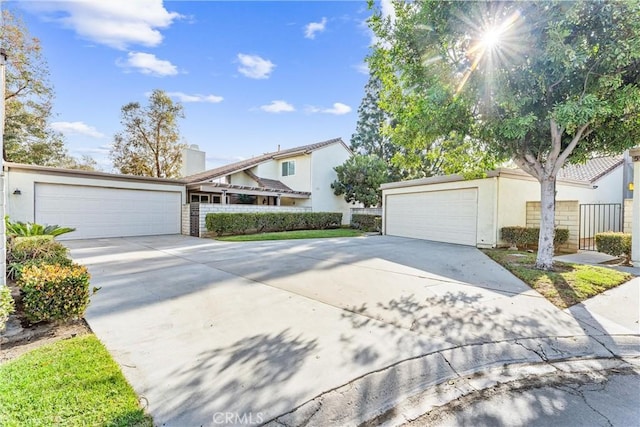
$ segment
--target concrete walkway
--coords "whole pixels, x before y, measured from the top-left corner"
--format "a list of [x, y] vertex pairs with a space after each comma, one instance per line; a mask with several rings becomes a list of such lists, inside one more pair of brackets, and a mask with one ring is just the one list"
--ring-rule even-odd
[[158, 425], [179, 426], [275, 422], [293, 425], [355, 424], [376, 417], [433, 385], [453, 381], [480, 370], [503, 370], [506, 364], [526, 363], [548, 373], [550, 361], [572, 358], [636, 357], [640, 354], [637, 332], [622, 325], [612, 335], [588, 309], [577, 319], [572, 312], [559, 310], [475, 248], [383, 236], [343, 239], [241, 243], [228, 243], [178, 236], [68, 241], [74, 259], [88, 266], [93, 277], [92, 286], [103, 287], [93, 298], [86, 317], [91, 327], [115, 357], [137, 392], [148, 402], [148, 409]]

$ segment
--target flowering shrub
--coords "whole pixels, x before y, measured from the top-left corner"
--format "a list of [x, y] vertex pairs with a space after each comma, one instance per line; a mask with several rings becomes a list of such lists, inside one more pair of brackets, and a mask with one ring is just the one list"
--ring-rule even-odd
[[28, 320], [33, 323], [52, 320], [65, 321], [82, 317], [89, 303], [89, 282], [90, 276], [85, 266], [74, 264], [69, 266], [49, 264], [29, 265], [24, 268], [17, 284], [23, 292], [23, 303], [25, 314]]
[[0, 285], [0, 332], [4, 330], [7, 321], [9, 316], [14, 310], [14, 301], [12, 297], [10, 289], [6, 286]]

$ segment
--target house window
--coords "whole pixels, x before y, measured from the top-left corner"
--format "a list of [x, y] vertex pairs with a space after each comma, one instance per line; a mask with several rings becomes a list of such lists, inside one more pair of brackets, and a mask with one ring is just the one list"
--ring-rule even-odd
[[190, 197], [190, 202], [193, 203], [209, 203], [209, 195], [205, 194], [191, 194]]
[[295, 161], [287, 161], [282, 163], [282, 176], [290, 176], [295, 175]]

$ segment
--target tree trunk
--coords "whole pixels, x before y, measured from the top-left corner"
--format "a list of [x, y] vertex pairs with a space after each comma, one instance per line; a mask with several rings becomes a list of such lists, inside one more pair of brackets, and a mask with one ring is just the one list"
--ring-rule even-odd
[[555, 227], [555, 198], [556, 176], [546, 176], [540, 180], [541, 186], [541, 206], [540, 231], [538, 243], [538, 249], [536, 263], [536, 268], [543, 270], [553, 270], [554, 243]]

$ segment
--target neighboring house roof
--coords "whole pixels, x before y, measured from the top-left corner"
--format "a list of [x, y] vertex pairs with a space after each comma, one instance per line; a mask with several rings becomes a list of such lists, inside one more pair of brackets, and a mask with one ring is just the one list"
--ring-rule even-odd
[[213, 169], [208, 170], [200, 173], [185, 177], [184, 180], [189, 183], [195, 183], [217, 178], [248, 169], [270, 160], [282, 158], [300, 154], [307, 154], [311, 152], [336, 143], [341, 143], [347, 150], [351, 151], [342, 140], [341, 138], [335, 138], [329, 140], [303, 146], [268, 153], [248, 159]]
[[271, 179], [263, 178], [259, 177], [249, 170], [243, 171], [254, 180], [258, 183], [259, 186], [263, 188], [276, 190], [279, 191], [293, 191], [292, 189], [280, 181]]
[[586, 181], [592, 183], [596, 181], [615, 169], [623, 163], [624, 159], [624, 155], [618, 155], [616, 156], [597, 157], [589, 160], [583, 164], [567, 164], [559, 171], [558, 176], [559, 179], [566, 179], [582, 181]]
[[45, 174], [58, 175], [63, 175], [94, 178], [125, 181], [148, 182], [154, 183], [176, 185], [184, 185], [185, 181], [181, 179], [174, 179], [150, 177], [108, 173], [102, 172], [60, 168], [9, 162], [4, 162], [4, 168], [7, 170], [23, 170], [37, 172]]

